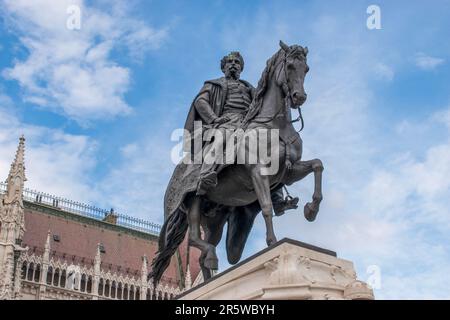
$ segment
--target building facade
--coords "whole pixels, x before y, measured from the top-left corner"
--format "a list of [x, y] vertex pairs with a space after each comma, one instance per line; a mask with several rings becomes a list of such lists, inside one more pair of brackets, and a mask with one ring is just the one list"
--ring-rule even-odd
[[171, 262], [159, 285], [155, 288], [147, 279], [151, 261], [157, 250], [157, 243], [160, 226], [150, 222], [116, 213], [112, 210], [106, 211], [95, 207], [24, 188], [26, 179], [24, 162], [25, 140], [22, 136], [6, 182], [0, 184], [0, 299], [66, 299], [89, 300], [107, 299], [128, 300], [165, 300], [173, 298], [193, 285], [202, 281], [198, 260], [200, 252], [195, 249], [189, 250], [186, 239], [172, 258]]

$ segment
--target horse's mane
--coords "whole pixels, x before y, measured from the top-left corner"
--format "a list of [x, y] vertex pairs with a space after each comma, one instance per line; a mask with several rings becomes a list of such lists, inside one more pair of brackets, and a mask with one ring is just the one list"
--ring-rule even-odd
[[276, 67], [280, 58], [284, 52], [282, 49], [279, 49], [271, 58], [267, 60], [265, 69], [263, 71], [257, 87], [255, 96], [244, 119], [243, 123], [246, 124], [251, 120], [259, 113], [263, 103], [263, 98], [266, 91], [268, 87], [269, 80], [275, 70]]

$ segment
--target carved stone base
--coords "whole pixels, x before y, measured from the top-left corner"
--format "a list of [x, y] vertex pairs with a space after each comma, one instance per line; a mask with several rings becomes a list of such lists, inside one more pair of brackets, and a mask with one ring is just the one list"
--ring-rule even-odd
[[284, 239], [203, 283], [183, 293], [177, 299], [188, 300], [222, 299], [226, 300], [281, 299], [285, 300], [292, 299], [365, 299], [370, 300], [374, 299], [373, 291], [363, 282], [356, 279], [356, 274], [352, 262], [337, 258], [334, 252], [289, 239]]

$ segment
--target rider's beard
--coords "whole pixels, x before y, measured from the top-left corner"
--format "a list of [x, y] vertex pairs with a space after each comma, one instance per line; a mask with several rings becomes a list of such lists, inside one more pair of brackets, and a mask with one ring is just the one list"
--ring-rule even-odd
[[240, 71], [236, 69], [232, 70], [228, 69], [225, 75], [226, 75], [226, 78], [234, 79], [235, 80], [239, 79], [240, 75]]

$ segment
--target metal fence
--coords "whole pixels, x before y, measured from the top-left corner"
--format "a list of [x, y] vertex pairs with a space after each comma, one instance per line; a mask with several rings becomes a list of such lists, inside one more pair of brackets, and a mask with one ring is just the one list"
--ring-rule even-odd
[[[49, 206], [68, 212], [98, 220], [103, 220], [111, 211], [59, 197], [29, 189], [24, 189], [23, 194], [24, 200], [31, 202], [43, 204]], [[113, 213], [117, 218], [116, 224], [121, 226], [147, 233], [155, 235], [159, 234], [161, 226], [152, 222], [118, 213]], [[0, 193], [4, 193], [7, 188], [7, 184], [0, 182]]]

